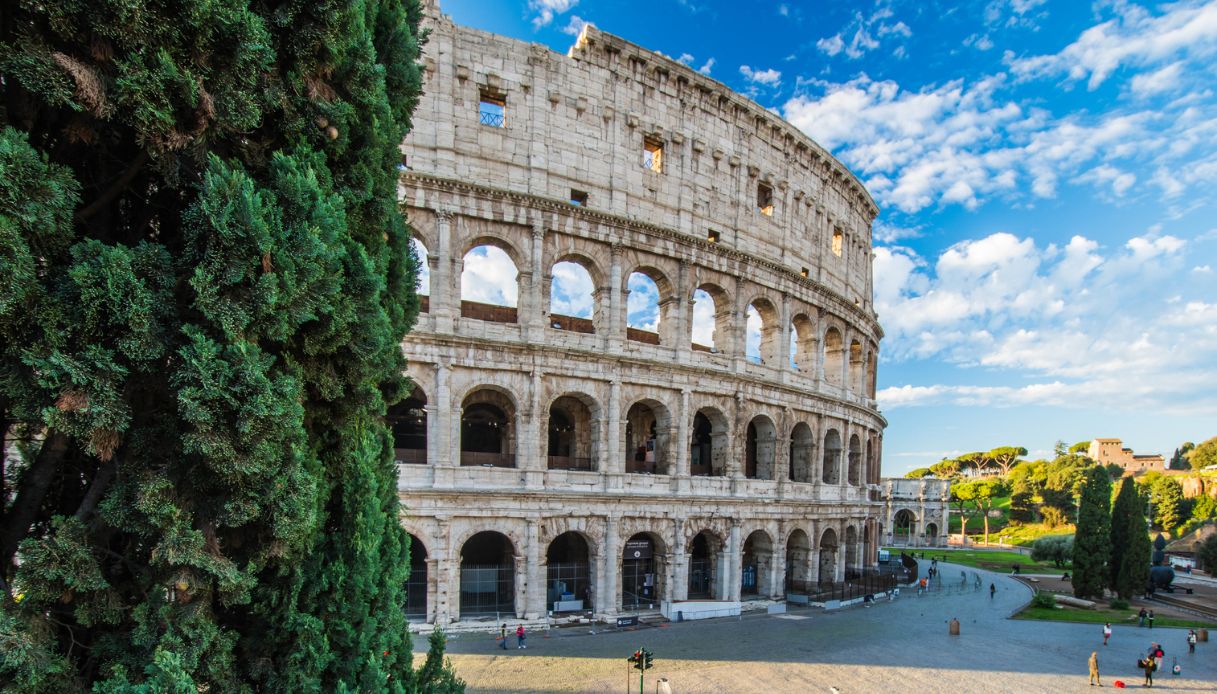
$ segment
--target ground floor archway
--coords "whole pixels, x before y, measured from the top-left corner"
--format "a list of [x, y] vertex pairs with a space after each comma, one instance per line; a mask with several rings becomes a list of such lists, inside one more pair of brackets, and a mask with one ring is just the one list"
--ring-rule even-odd
[[490, 531], [482, 531], [470, 537], [461, 548], [460, 581], [460, 613], [461, 619], [494, 616], [515, 615], [515, 553], [511, 541], [501, 533]]
[[714, 599], [718, 595], [721, 578], [719, 568], [723, 548], [721, 540], [707, 531], [702, 531], [693, 538], [689, 548], [688, 599]]
[[629, 538], [624, 545], [622, 555], [621, 586], [621, 599], [620, 604], [623, 611], [649, 610], [657, 607], [662, 595], [664, 573], [666, 568], [661, 553], [661, 546], [650, 533], [638, 533]]
[[411, 565], [410, 572], [405, 585], [407, 598], [406, 605], [406, 614], [408, 619], [412, 621], [426, 621], [428, 617], [428, 586], [427, 549], [418, 538], [411, 534], [407, 536], [410, 542], [410, 555]]
[[743, 544], [741, 575], [741, 596], [768, 597], [774, 593], [771, 582], [773, 555], [773, 542], [764, 530], [757, 530], [749, 535]]
[[547, 550], [546, 588], [547, 609], [557, 612], [579, 611], [590, 606], [592, 582], [590, 567], [590, 553], [587, 541], [577, 532], [565, 532], [552, 541]]

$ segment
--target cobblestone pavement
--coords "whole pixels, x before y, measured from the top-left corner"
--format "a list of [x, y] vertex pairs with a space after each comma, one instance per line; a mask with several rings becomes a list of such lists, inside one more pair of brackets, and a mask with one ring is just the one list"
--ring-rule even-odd
[[[528, 641], [529, 649], [502, 651], [490, 635], [461, 634], [449, 643], [452, 661], [473, 692], [611, 692], [638, 691], [637, 671], [628, 669], [627, 656], [642, 645], [655, 652], [656, 666], [647, 672], [645, 692], [654, 692], [657, 678], [667, 677], [673, 693], [724, 692], [842, 692], [1048, 692], [1087, 691], [1087, 659], [1092, 651], [1098, 651], [1103, 684], [1109, 688], [1117, 678], [1139, 689], [1144, 676], [1134, 665], [1153, 639], [1164, 646], [1166, 664], [1156, 675], [1155, 688], [1177, 691], [1217, 692], [1217, 642], [1198, 643], [1196, 655], [1187, 654], [1185, 630], [1115, 626], [1110, 646], [1102, 646], [1101, 626], [1012, 620], [1006, 618], [1029, 600], [1029, 588], [1005, 576], [942, 563], [943, 591], [921, 596], [906, 589], [897, 601], [828, 612], [814, 610], [687, 623], [621, 632], [611, 629], [590, 636], [587, 629], [564, 629], [547, 638], [536, 632]], [[961, 636], [949, 637], [947, 623], [953, 616], [961, 621]], [[1169, 674], [1173, 657], [1183, 666], [1180, 677]], [[968, 571], [967, 588], [960, 592], [960, 576]], [[989, 583], [997, 585], [996, 598], [989, 599]], [[981, 589], [975, 589], [975, 574], [980, 573]]]

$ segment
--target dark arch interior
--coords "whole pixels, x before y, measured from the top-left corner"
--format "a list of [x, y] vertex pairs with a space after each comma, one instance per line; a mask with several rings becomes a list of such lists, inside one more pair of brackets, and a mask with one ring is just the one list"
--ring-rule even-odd
[[411, 567], [406, 584], [407, 599], [406, 612], [408, 619], [421, 621], [427, 619], [427, 588], [428, 584], [427, 563], [427, 550], [423, 544], [418, 538], [409, 534]]
[[689, 574], [688, 595], [689, 599], [709, 599], [714, 595], [716, 587], [717, 569], [717, 557], [707, 535], [704, 531], [694, 537], [691, 545]]
[[426, 464], [427, 426], [426, 395], [417, 387], [408, 398], [390, 407], [386, 414], [386, 423], [389, 427], [394, 440], [395, 459], [398, 464]]
[[662, 593], [662, 566], [654, 540], [647, 533], [638, 533], [629, 538], [623, 546], [622, 555], [622, 610], [629, 611], [653, 608]]
[[460, 613], [462, 618], [488, 616], [514, 615], [514, 554], [511, 543], [505, 535], [491, 531], [484, 531], [475, 535], [465, 542], [461, 549], [461, 596]]
[[547, 599], [553, 612], [571, 612], [591, 608], [590, 552], [586, 540], [577, 532], [567, 532], [560, 535], [551, 542], [547, 551]]

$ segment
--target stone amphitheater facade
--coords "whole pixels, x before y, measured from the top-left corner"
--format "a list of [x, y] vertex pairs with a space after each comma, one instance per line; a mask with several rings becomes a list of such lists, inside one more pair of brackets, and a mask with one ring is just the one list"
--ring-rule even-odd
[[[535, 620], [557, 609], [604, 617], [685, 605], [689, 611], [775, 599], [857, 574], [873, 564], [883, 510], [879, 482], [884, 421], [873, 398], [880, 330], [872, 305], [871, 223], [879, 210], [857, 179], [813, 140], [755, 103], [677, 62], [588, 26], [567, 54], [457, 25], [427, 2], [424, 93], [403, 150], [400, 198], [427, 258], [430, 292], [415, 328], [403, 344], [416, 394], [391, 414], [399, 455], [402, 522], [413, 537], [410, 613], [415, 622], [462, 627], [488, 620]], [[518, 270], [518, 306], [489, 306], [461, 299], [464, 258], [481, 245], [501, 248]], [[553, 267], [564, 260], [584, 267], [594, 286], [593, 317], [562, 316], [550, 310]], [[636, 272], [652, 280], [659, 292], [657, 330], [627, 327], [628, 279]], [[691, 341], [693, 293], [700, 288], [714, 299], [714, 348]], [[751, 307], [762, 319], [759, 356], [746, 354], [745, 317]]]

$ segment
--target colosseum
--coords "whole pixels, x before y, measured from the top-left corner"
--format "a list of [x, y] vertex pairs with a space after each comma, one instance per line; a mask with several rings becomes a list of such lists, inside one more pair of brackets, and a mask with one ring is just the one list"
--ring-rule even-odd
[[880, 329], [872, 305], [871, 224], [879, 210], [856, 177], [807, 136], [765, 108], [677, 62], [588, 25], [565, 56], [536, 45], [456, 25], [427, 0], [424, 92], [403, 150], [400, 195], [425, 266], [423, 313], [403, 346], [416, 390], [389, 414], [397, 446], [402, 520], [414, 543], [408, 610], [416, 626], [472, 627], [493, 619], [534, 620], [569, 614], [605, 619], [642, 613], [691, 618], [730, 614], [872, 573], [881, 531], [880, 462], [884, 421], [873, 400]]

